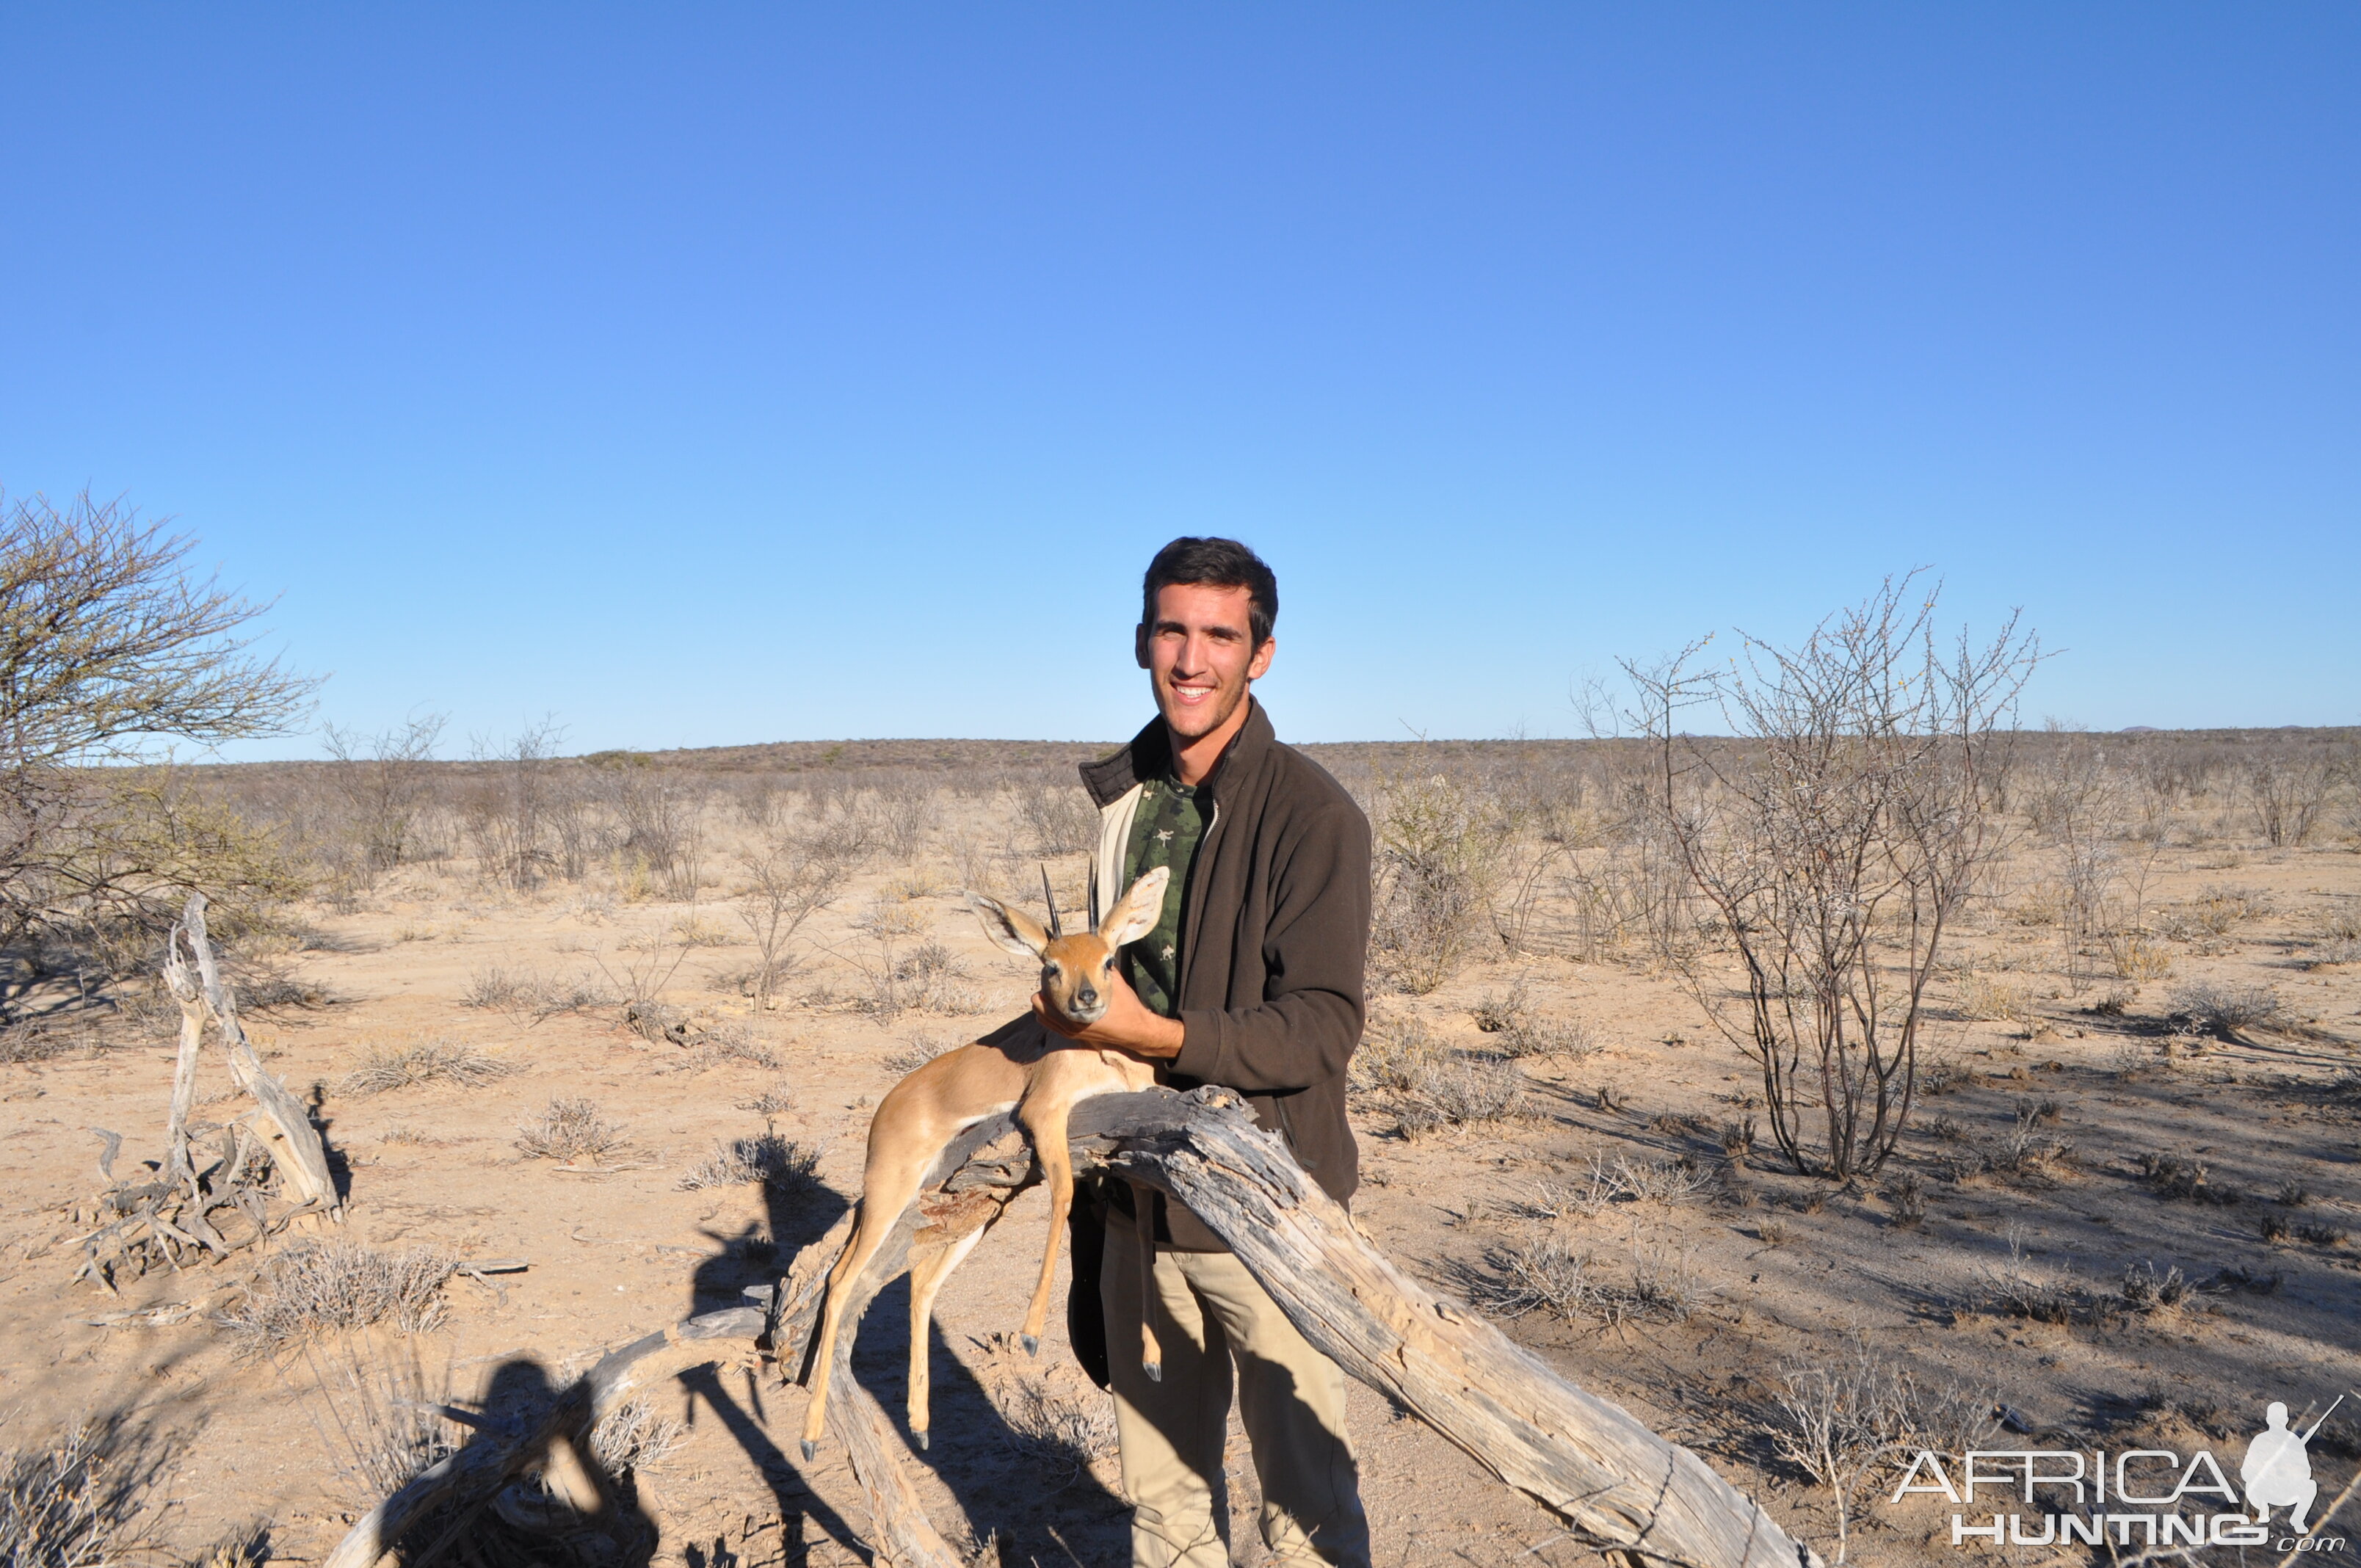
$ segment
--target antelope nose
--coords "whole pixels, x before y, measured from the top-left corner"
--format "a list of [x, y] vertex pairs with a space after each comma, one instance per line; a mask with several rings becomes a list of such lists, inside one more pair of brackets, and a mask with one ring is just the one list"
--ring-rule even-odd
[[1093, 988], [1085, 985], [1077, 992], [1076, 1000], [1079, 1004], [1086, 1007], [1095, 1005], [1099, 996]]

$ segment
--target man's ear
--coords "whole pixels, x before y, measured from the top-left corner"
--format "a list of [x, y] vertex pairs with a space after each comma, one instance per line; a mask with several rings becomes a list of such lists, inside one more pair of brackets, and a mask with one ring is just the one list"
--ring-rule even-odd
[[1138, 667], [1144, 670], [1151, 667], [1148, 648], [1151, 627], [1143, 621], [1135, 630], [1135, 657]]
[[1099, 935], [1111, 953], [1153, 929], [1159, 916], [1170, 874], [1169, 867], [1156, 867], [1133, 884], [1099, 928]]
[[1250, 660], [1246, 672], [1249, 680], [1260, 679], [1267, 672], [1275, 653], [1275, 636], [1267, 634], [1261, 644], [1255, 651]]
[[1014, 909], [989, 896], [970, 893], [969, 899], [987, 935], [998, 946], [1016, 956], [1040, 959], [1050, 938], [1043, 927], [1021, 911]]

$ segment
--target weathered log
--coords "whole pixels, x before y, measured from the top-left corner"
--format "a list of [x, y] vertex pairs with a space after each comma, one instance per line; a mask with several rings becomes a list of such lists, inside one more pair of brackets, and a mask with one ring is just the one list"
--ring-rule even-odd
[[[1277, 1135], [1258, 1129], [1237, 1097], [1211, 1088], [1183, 1095], [1166, 1090], [1094, 1099], [1077, 1107], [1070, 1132], [1077, 1171], [1097, 1169], [1159, 1189], [1194, 1212], [1224, 1240], [1308, 1340], [1351, 1375], [1387, 1394], [1496, 1475], [1556, 1514], [1577, 1539], [1642, 1563], [1693, 1568], [1798, 1568], [1819, 1560], [1689, 1451], [1657, 1436], [1619, 1406], [1572, 1385], [1467, 1308], [1436, 1296], [1390, 1265], [1301, 1168]], [[948, 1191], [1009, 1179], [1007, 1166], [979, 1163], [949, 1174]], [[970, 1146], [987, 1148], [1006, 1126], [987, 1123], [969, 1131]]]
[[186, 1130], [193, 1102], [206, 1007], [202, 991], [182, 957], [180, 927], [175, 927], [162, 970], [163, 981], [180, 1007], [181, 1016], [172, 1091], [168, 1120], [166, 1175], [175, 1180], [193, 1173]]
[[[1162, 1190], [1205, 1219], [1313, 1343], [1348, 1372], [1390, 1396], [1498, 1475], [1549, 1508], [1580, 1541], [1647, 1568], [1820, 1568], [1820, 1559], [1688, 1451], [1656, 1436], [1618, 1406], [1573, 1386], [1466, 1308], [1436, 1297], [1387, 1262], [1234, 1095], [1213, 1089], [1183, 1095], [1162, 1090], [1084, 1102], [1070, 1128], [1077, 1171], [1104, 1171]], [[324, 1568], [367, 1568], [427, 1507], [487, 1498], [562, 1431], [578, 1435], [629, 1389], [716, 1357], [716, 1341], [760, 1338], [788, 1378], [831, 1377], [831, 1433], [845, 1444], [872, 1509], [875, 1549], [896, 1568], [949, 1568], [959, 1561], [924, 1517], [890, 1445], [885, 1416], [851, 1378], [849, 1331], [832, 1367], [807, 1369], [824, 1281], [851, 1227], [851, 1215], [798, 1255], [765, 1309], [706, 1314], [612, 1354], [578, 1382], [534, 1434], [474, 1444], [379, 1506], [328, 1560]], [[855, 1288], [850, 1318], [917, 1256], [990, 1222], [1035, 1177], [1028, 1150], [1006, 1116], [972, 1126], [953, 1142]]]
[[178, 964], [181, 943], [185, 940], [197, 965], [204, 1005], [218, 1026], [233, 1080], [258, 1102], [270, 1124], [269, 1151], [299, 1201], [317, 1205], [337, 1220], [341, 1211], [322, 1142], [302, 1105], [278, 1078], [266, 1070], [237, 1019], [234, 997], [222, 981], [205, 926], [206, 898], [192, 893], [171, 936], [171, 961]]

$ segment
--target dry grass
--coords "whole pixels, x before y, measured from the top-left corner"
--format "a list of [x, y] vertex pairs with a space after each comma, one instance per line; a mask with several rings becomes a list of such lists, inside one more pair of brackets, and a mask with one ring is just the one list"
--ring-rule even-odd
[[889, 1071], [905, 1077], [928, 1062], [967, 1042], [946, 1036], [937, 1036], [925, 1034], [915, 1034], [906, 1037], [904, 1046], [884, 1058], [883, 1065]]
[[1560, 1235], [1546, 1232], [1517, 1239], [1504, 1239], [1486, 1250], [1484, 1269], [1461, 1267], [1455, 1271], [1472, 1299], [1490, 1310], [1513, 1319], [1542, 1310], [1569, 1322], [1589, 1319], [1611, 1325], [1640, 1318], [1686, 1320], [1708, 1293], [1689, 1253], [1634, 1245], [1620, 1277], [1609, 1274], [1590, 1250], [1574, 1250]]
[[1838, 1509], [1838, 1563], [1845, 1562], [1851, 1500], [1875, 1475], [1899, 1470], [1910, 1453], [1922, 1449], [1956, 1456], [1982, 1446], [1999, 1431], [1997, 1390], [1949, 1381], [1933, 1385], [1872, 1351], [1857, 1336], [1849, 1355], [1833, 1365], [1791, 1363], [1780, 1373], [1770, 1407], [1757, 1420], [1758, 1429], [1785, 1463], [1832, 1495]]
[[1570, 1182], [1542, 1181], [1515, 1209], [1528, 1217], [1555, 1221], [1577, 1217], [1592, 1219], [1615, 1203], [1651, 1202], [1673, 1204], [1696, 1197], [1712, 1184], [1712, 1176], [1691, 1162], [1643, 1160], [1619, 1154], [1610, 1160], [1594, 1156], [1583, 1175]]
[[1497, 1122], [1516, 1113], [1521, 1106], [1524, 1079], [1513, 1066], [1465, 1059], [1444, 1060], [1418, 1073], [1400, 1093], [1397, 1129], [1403, 1137], [1415, 1138], [1450, 1128]]
[[456, 1266], [451, 1255], [425, 1246], [382, 1252], [353, 1241], [298, 1242], [280, 1254], [251, 1287], [244, 1302], [220, 1318], [221, 1324], [248, 1353], [269, 1354], [292, 1348], [322, 1335], [353, 1332], [387, 1322], [406, 1333], [424, 1332], [441, 1324], [447, 1310], [443, 1289]]
[[1601, 1046], [1587, 1025], [1578, 1020], [1557, 1021], [1544, 1017], [1532, 1002], [1527, 983], [1521, 976], [1504, 992], [1486, 992], [1470, 1011], [1477, 1028], [1488, 1036], [1488, 1044], [1501, 1057], [1510, 1059], [1553, 1056], [1576, 1058], [1595, 1054]]
[[376, 1047], [364, 1055], [361, 1065], [342, 1081], [345, 1092], [368, 1095], [434, 1083], [447, 1083], [465, 1088], [479, 1087], [516, 1070], [507, 1063], [472, 1047], [434, 1039], [402, 1047]]
[[333, 1454], [347, 1501], [364, 1508], [390, 1495], [463, 1445], [466, 1432], [441, 1411], [450, 1398], [448, 1373], [430, 1383], [412, 1344], [390, 1348], [364, 1339], [324, 1354], [308, 1345], [303, 1357], [313, 1376], [305, 1396], [314, 1423]]
[[1018, 1376], [1000, 1387], [995, 1397], [1009, 1445], [1030, 1464], [1071, 1481], [1097, 1460], [1115, 1451], [1116, 1429], [1112, 1398], [1094, 1388], [1068, 1389], [1039, 1377]]
[[540, 1118], [522, 1125], [513, 1146], [528, 1158], [547, 1158], [571, 1164], [588, 1158], [595, 1162], [628, 1146], [624, 1127], [603, 1120], [596, 1103], [587, 1099], [560, 1097], [553, 1099]]
[[774, 1132], [719, 1143], [704, 1158], [677, 1179], [676, 1190], [694, 1190], [757, 1183], [775, 1192], [798, 1195], [818, 1190], [817, 1154]]
[[2199, 1029], [2226, 1038], [2242, 1029], [2269, 1023], [2280, 1014], [2283, 1005], [2276, 992], [2267, 986], [2245, 986], [2196, 982], [2175, 989], [2169, 1001], [2175, 1015]]
[[615, 1407], [601, 1420], [591, 1435], [591, 1454], [600, 1468], [613, 1477], [659, 1464], [686, 1442], [686, 1429], [681, 1421], [660, 1414], [647, 1399], [634, 1396]]
[[512, 969], [492, 965], [474, 972], [461, 998], [461, 1004], [542, 1021], [559, 1014], [614, 1004], [619, 999], [615, 987], [586, 974], [570, 977], [550, 975], [531, 968]]
[[140, 1496], [148, 1478], [137, 1458], [123, 1453], [120, 1428], [85, 1421], [46, 1442], [0, 1449], [0, 1563], [14, 1568], [110, 1568], [137, 1553], [142, 1543], [134, 1533]]

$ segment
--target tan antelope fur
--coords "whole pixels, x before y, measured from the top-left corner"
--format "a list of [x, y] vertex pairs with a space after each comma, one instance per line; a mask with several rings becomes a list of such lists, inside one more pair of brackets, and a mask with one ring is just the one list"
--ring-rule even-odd
[[[1029, 1062], [985, 1041], [972, 1042], [922, 1065], [887, 1092], [872, 1119], [858, 1219], [828, 1281], [801, 1447], [807, 1461], [814, 1456], [825, 1422], [829, 1379], [845, 1299], [945, 1148], [961, 1131], [992, 1115], [1012, 1111], [1029, 1138], [1051, 1194], [1049, 1235], [1038, 1285], [1021, 1332], [1026, 1351], [1036, 1354], [1046, 1321], [1056, 1262], [1072, 1201], [1073, 1179], [1067, 1130], [1072, 1107], [1089, 1097], [1146, 1089], [1156, 1082], [1155, 1064], [1121, 1049], [1081, 1045], [1051, 1034], [1048, 1049]], [[989, 896], [969, 895], [988, 934], [1005, 949], [1041, 962], [1041, 993], [1049, 1006], [1078, 1026], [1094, 1023], [1105, 1014], [1118, 950], [1155, 927], [1169, 881], [1169, 869], [1157, 867], [1136, 882], [1093, 931], [1063, 935], [1053, 898], [1049, 928]], [[908, 1426], [919, 1447], [928, 1446], [928, 1340], [933, 1297], [983, 1234], [981, 1228], [911, 1269]], [[1148, 1191], [1133, 1187], [1144, 1267], [1153, 1270], [1153, 1209]], [[1141, 1359], [1150, 1376], [1160, 1378], [1160, 1352], [1151, 1322], [1143, 1321]]]

